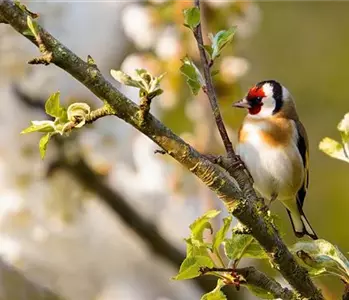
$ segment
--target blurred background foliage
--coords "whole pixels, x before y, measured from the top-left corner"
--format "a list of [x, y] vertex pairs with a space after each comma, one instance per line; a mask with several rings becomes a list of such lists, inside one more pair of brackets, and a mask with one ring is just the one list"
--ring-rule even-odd
[[[47, 161], [40, 161], [37, 146], [39, 137], [18, 137], [19, 132], [32, 120], [42, 118], [42, 112], [36, 108], [53, 92], [61, 89], [63, 102], [87, 101], [96, 106], [99, 102], [87, 91], [66, 74], [54, 67], [27, 66], [26, 62], [36, 53], [32, 46], [3, 24], [0, 28], [0, 96], [6, 105], [1, 114], [3, 142], [0, 149], [2, 185], [0, 192], [0, 244], [2, 258], [21, 269], [33, 279], [69, 299], [197, 299], [201, 293], [190, 283], [171, 282], [169, 278], [176, 273], [176, 269], [148, 254], [146, 248], [118, 218], [113, 210], [103, 204], [103, 196], [95, 197], [96, 191], [88, 192], [68, 170], [48, 177], [47, 172], [63, 151], [70, 161], [82, 156], [96, 174], [104, 176], [110, 187], [121, 193], [134, 209], [156, 225], [161, 233], [179, 249], [184, 250], [183, 237], [187, 236], [189, 224], [199, 215], [211, 208], [223, 209], [218, 200], [189, 173], [169, 158], [153, 154], [155, 146], [124, 124], [112, 118], [101, 120], [89, 128], [85, 128], [57, 146], [49, 145]], [[347, 164], [328, 157], [318, 150], [318, 145], [323, 136], [338, 137], [336, 126], [348, 110], [346, 70], [349, 66], [348, 17], [349, 3], [343, 2], [284, 1], [280, 2], [203, 1], [204, 35], [237, 25], [238, 29], [232, 45], [226, 48], [214, 68], [221, 72], [214, 77], [222, 113], [233, 142], [244, 113], [231, 107], [232, 103], [241, 97], [250, 86], [261, 80], [276, 79], [288, 88], [296, 100], [299, 114], [308, 132], [310, 143], [310, 188], [305, 204], [305, 213], [319, 236], [340, 247], [343, 253], [348, 253], [349, 243], [346, 219], [349, 208], [349, 191], [346, 187], [349, 169]], [[73, 51], [82, 56], [92, 55], [104, 74], [108, 75], [110, 69], [120, 69], [130, 74], [137, 68], [145, 68], [155, 75], [168, 72], [161, 83], [165, 93], [153, 101], [152, 110], [166, 125], [203, 153], [223, 153], [223, 148], [213, 121], [208, 101], [203, 93], [194, 98], [180, 73], [181, 60], [186, 54], [198, 62], [198, 51], [191, 32], [183, 26], [182, 10], [192, 5], [191, 1], [158, 1], [98, 3], [42, 3], [28, 2], [28, 8], [41, 14], [41, 23]], [[325, 278], [317, 281], [325, 291], [328, 299], [339, 299], [343, 287], [337, 279]], [[285, 210], [276, 202], [271, 209], [279, 215], [286, 242], [292, 245], [295, 241]], [[137, 93], [130, 87], [123, 91], [137, 102]], [[241, 291], [235, 299], [255, 299]], [[157, 274], [150, 283], [149, 272]], [[22, 103], [25, 97], [32, 105]]]

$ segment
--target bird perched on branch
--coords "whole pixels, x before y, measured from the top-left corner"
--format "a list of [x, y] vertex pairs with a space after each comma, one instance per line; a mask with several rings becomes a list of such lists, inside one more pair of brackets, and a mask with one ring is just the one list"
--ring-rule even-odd
[[233, 104], [234, 107], [245, 108], [249, 111], [239, 131], [236, 151], [253, 177], [256, 190], [266, 199], [270, 199], [270, 203], [276, 199], [280, 200], [286, 208], [288, 213], [296, 236], [301, 238], [305, 234], [316, 240], [317, 236], [307, 219], [302, 209], [308, 186], [309, 179], [308, 150], [308, 138], [304, 127], [300, 121], [297, 113], [294, 100], [286, 88], [276, 81], [272, 80], [266, 80], [258, 83], [250, 89], [243, 99]]

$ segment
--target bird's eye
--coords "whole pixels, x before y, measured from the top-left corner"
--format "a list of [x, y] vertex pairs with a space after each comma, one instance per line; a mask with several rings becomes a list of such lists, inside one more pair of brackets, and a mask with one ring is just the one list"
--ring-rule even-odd
[[254, 98], [250, 100], [250, 103], [253, 105], [251, 106], [260, 105], [261, 101], [262, 101], [263, 97], [257, 96], [259, 97], [254, 97]]

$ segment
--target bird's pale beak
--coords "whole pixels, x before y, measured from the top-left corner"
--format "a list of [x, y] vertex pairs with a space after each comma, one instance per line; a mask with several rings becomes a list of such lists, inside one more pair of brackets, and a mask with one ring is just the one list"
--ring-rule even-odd
[[240, 108], [247, 108], [247, 109], [251, 108], [251, 106], [244, 97], [243, 99], [232, 104], [234, 105], [231, 106], [235, 107]]

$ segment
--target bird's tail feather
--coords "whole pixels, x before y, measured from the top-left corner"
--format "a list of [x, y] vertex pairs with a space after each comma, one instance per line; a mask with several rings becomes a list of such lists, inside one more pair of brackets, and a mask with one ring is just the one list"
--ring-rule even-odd
[[315, 232], [312, 228], [303, 211], [301, 207], [298, 204], [298, 208], [299, 214], [296, 214], [292, 213], [288, 208], [287, 211], [291, 221], [294, 232], [297, 237], [304, 237], [302, 236], [307, 235], [310, 237], [314, 240], [318, 239], [318, 238]]

